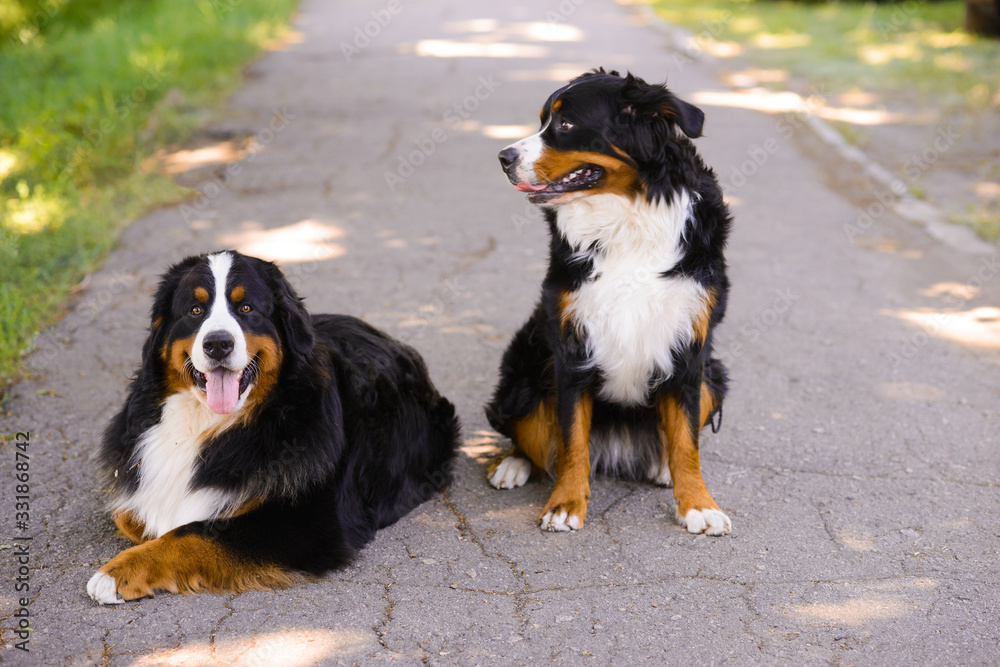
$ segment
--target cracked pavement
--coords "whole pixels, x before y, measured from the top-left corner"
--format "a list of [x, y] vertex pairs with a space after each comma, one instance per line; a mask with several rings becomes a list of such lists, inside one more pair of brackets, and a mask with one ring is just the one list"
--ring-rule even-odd
[[[40, 665], [287, 664], [632, 664], [995, 664], [1000, 651], [1000, 462], [997, 452], [1000, 411], [1000, 270], [996, 256], [961, 255], [887, 212], [851, 242], [843, 228], [859, 216], [850, 172], [804, 126], [760, 111], [703, 102], [722, 89], [714, 64], [691, 59], [631, 8], [603, 0], [540, 3], [449, 0], [430, 4], [305, 0], [294, 38], [247, 69], [247, 83], [203, 137], [204, 146], [251, 138], [237, 170], [192, 151], [182, 181], [198, 184], [205, 196], [136, 220], [61, 322], [39, 337], [28, 363], [35, 375], [15, 388], [0, 423], [3, 434], [31, 431], [31, 652], [16, 651], [13, 549], [4, 549], [0, 594], [1, 661]], [[458, 405], [465, 440], [452, 487], [378, 535], [355, 563], [312, 584], [240, 595], [161, 596], [112, 608], [95, 606], [84, 592], [89, 575], [125, 546], [108, 517], [92, 459], [106, 422], [117, 408], [140, 352], [154, 281], [171, 261], [223, 246], [279, 260], [312, 311], [359, 315], [420, 349], [439, 388]], [[662, 81], [707, 112], [706, 136], [697, 145], [724, 182], [736, 221], [728, 252], [734, 289], [717, 345], [734, 378], [721, 432], [702, 437], [702, 458], [707, 487], [733, 521], [733, 534], [719, 538], [690, 535], [676, 524], [669, 490], [597, 478], [585, 529], [569, 534], [542, 534], [534, 523], [552, 484], [538, 479], [517, 490], [495, 491], [484, 480], [488, 463], [506, 446], [489, 430], [483, 411], [504, 346], [534, 305], [545, 264], [546, 234], [539, 217], [504, 180], [494, 156], [508, 142], [533, 131], [542, 101], [563, 81], [598, 64]], [[14, 484], [3, 482], [1, 547], [14, 536]], [[14, 474], [14, 440], [5, 437], [0, 456], [4, 480]], [[774, 139], [764, 163], [745, 169], [753, 148]]]

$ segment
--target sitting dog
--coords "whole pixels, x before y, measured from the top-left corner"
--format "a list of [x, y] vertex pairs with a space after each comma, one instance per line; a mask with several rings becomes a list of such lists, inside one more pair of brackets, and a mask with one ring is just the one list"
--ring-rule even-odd
[[88, 594], [99, 603], [118, 603], [162, 591], [185, 593], [200, 591], [233, 592], [284, 586], [344, 564], [383, 527], [391, 524], [449, 483], [459, 428], [453, 405], [436, 391], [419, 354], [352, 316], [310, 315], [276, 265], [230, 251], [188, 258], [167, 271], [157, 289], [141, 365], [129, 387], [126, 402], [105, 433], [100, 459], [113, 484], [113, 521], [134, 545], [120, 553], [89, 579]]
[[538, 520], [543, 531], [579, 530], [586, 519], [592, 469], [609, 475], [673, 486], [678, 520], [689, 532], [717, 535], [731, 531], [731, 522], [708, 493], [700, 471], [699, 432], [720, 413], [728, 381], [724, 366], [711, 356], [713, 331], [724, 315], [729, 286], [723, 252], [731, 220], [714, 172], [703, 163], [691, 140], [701, 136], [704, 114], [660, 85], [598, 69], [580, 76], [550, 95], [541, 111], [541, 130], [499, 152], [500, 162], [511, 183], [543, 210], [550, 232], [550, 259], [537, 307], [507, 348], [501, 363], [500, 379], [486, 413], [493, 427], [512, 440], [513, 450], [489, 470], [489, 482], [498, 489], [524, 485], [534, 467], [556, 474], [555, 487]]

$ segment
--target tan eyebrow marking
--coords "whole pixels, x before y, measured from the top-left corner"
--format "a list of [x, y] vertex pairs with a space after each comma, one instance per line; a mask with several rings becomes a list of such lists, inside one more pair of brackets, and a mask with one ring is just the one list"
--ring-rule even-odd
[[203, 287], [197, 287], [194, 291], [194, 295], [197, 300], [202, 303], [206, 303], [209, 298], [209, 292]]
[[233, 302], [238, 302], [242, 300], [245, 296], [245, 288], [242, 286], [238, 286], [233, 288], [230, 295]]

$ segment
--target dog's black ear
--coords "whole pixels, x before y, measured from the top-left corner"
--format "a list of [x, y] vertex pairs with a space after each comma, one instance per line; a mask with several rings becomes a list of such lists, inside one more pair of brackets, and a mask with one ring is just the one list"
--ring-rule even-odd
[[624, 82], [621, 93], [621, 112], [625, 117], [662, 119], [677, 127], [690, 138], [701, 137], [704, 124], [704, 113], [697, 107], [678, 98], [666, 88], [665, 84], [649, 84], [628, 72]]
[[150, 333], [143, 347], [143, 372], [148, 373], [153, 371], [160, 358], [161, 348], [169, 333], [168, 324], [173, 318], [172, 312], [175, 293], [181, 281], [188, 271], [204, 259], [204, 255], [191, 256], [172, 266], [162, 275], [155, 293], [150, 313]]
[[311, 319], [300, 298], [279, 268], [271, 262], [261, 262], [266, 268], [270, 281], [273, 286], [273, 292], [277, 317], [275, 319], [279, 329], [279, 334], [287, 348], [297, 356], [306, 357], [312, 353], [315, 345], [315, 334]]
[[163, 324], [170, 319], [174, 296], [176, 290], [180, 282], [189, 270], [205, 259], [203, 255], [195, 255], [187, 258], [173, 265], [162, 275], [154, 296], [153, 304], [151, 310], [151, 331], [155, 332], [160, 330]]
[[675, 122], [688, 137], [695, 138], [702, 136], [705, 115], [701, 109], [670, 94], [671, 101], [664, 107], [664, 113], [675, 118]]

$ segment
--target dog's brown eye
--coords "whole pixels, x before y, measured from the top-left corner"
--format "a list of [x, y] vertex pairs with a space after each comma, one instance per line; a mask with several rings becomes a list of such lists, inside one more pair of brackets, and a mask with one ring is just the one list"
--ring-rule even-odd
[[573, 129], [573, 124], [565, 120], [562, 120], [559, 126], [561, 130], [566, 131]]
[[252, 312], [253, 308], [250, 304], [244, 304], [240, 306], [240, 312], [244, 313], [248, 313]]
[[191, 308], [190, 314], [196, 316], [200, 316], [203, 312], [203, 308], [200, 306], [195, 306]]

